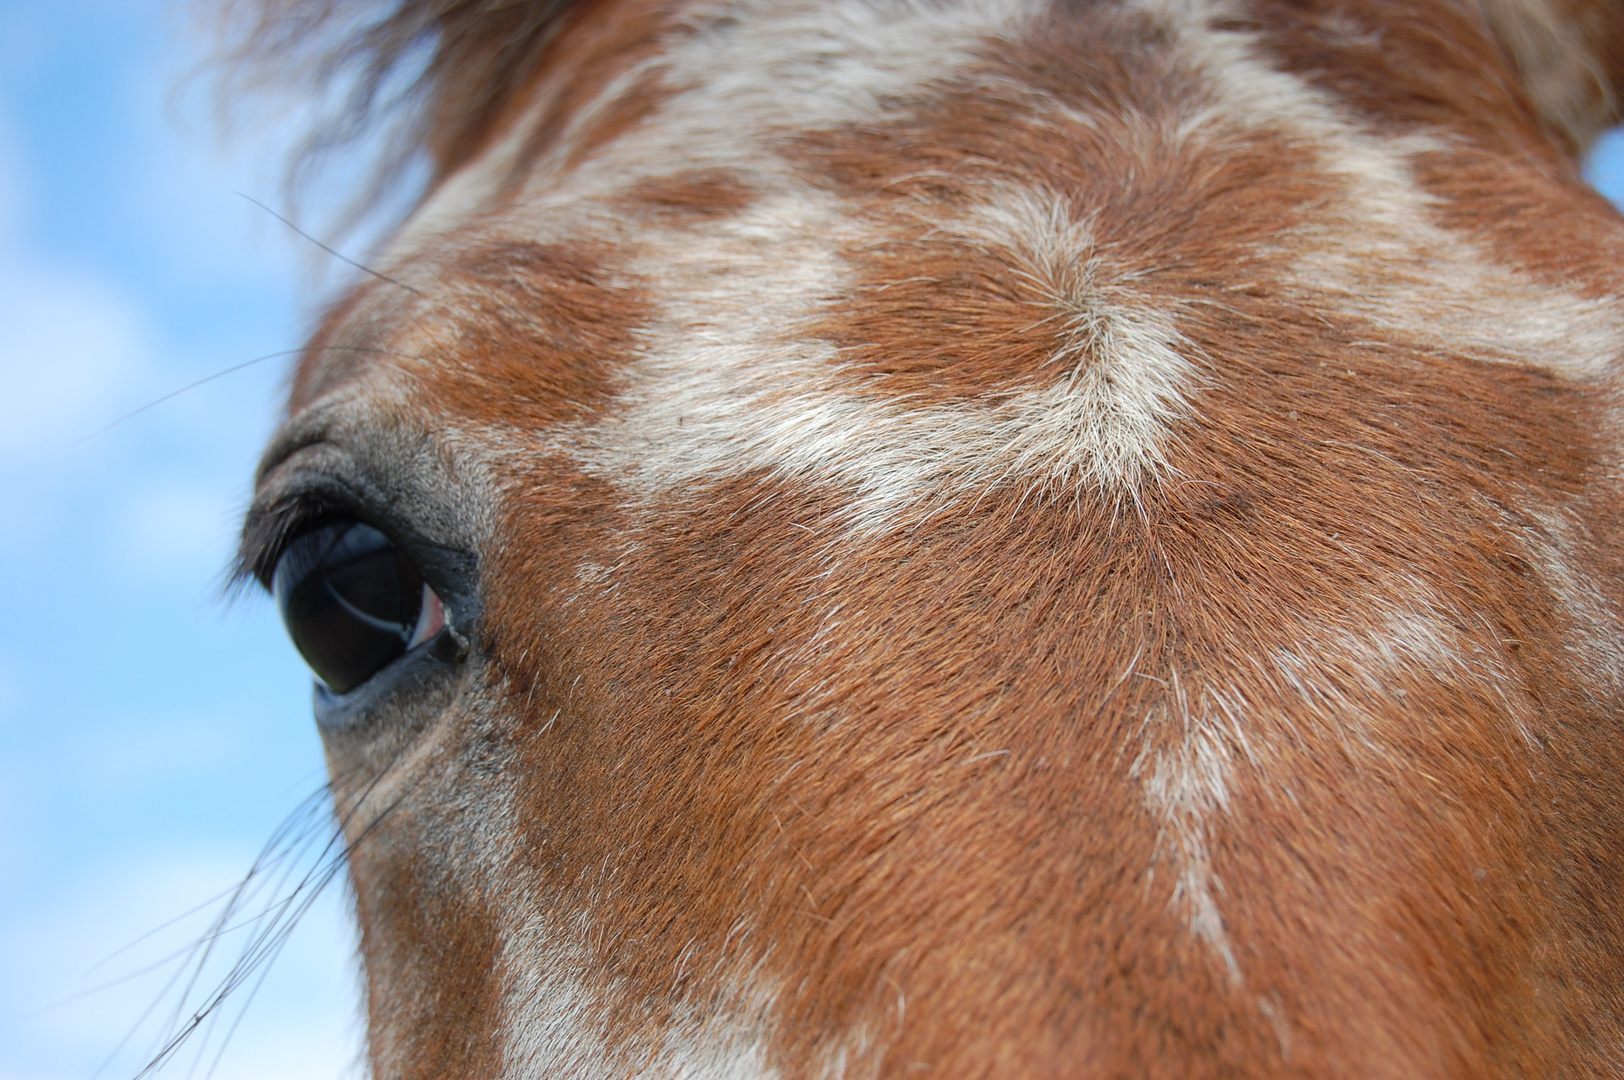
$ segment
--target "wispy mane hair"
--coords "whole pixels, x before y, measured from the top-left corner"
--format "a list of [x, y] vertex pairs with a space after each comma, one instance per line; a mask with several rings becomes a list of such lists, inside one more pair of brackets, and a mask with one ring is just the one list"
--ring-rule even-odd
[[352, 211], [358, 217], [389, 192], [411, 158], [423, 159], [436, 179], [472, 156], [534, 73], [542, 53], [565, 20], [592, 0], [226, 0], [216, 8], [227, 99], [270, 89], [291, 89], [326, 103], [326, 108], [290, 163], [287, 183], [294, 194], [308, 181], [323, 158], [381, 129], [386, 149], [372, 160], [369, 178], [360, 184]]

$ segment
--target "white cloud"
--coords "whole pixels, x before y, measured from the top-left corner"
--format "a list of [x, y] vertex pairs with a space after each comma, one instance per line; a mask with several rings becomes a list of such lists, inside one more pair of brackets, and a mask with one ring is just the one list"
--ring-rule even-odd
[[174, 478], [140, 486], [125, 496], [109, 539], [130, 572], [144, 580], [190, 578], [205, 592], [214, 584], [230, 560], [241, 509], [240, 500], [218, 483]]
[[46, 258], [30, 247], [20, 232], [34, 201], [27, 167], [7, 102], [0, 100], [0, 377], [4, 378], [7, 393], [0, 395], [0, 467], [49, 460], [111, 418], [110, 410], [124, 398], [153, 351], [147, 317], [127, 291], [94, 272]]
[[57, 269], [13, 252], [0, 252], [0, 368], [8, 391], [0, 397], [0, 463], [15, 463], [61, 452], [111, 418], [109, 410], [125, 396], [148, 352], [148, 332], [138, 308], [119, 290], [87, 273]]

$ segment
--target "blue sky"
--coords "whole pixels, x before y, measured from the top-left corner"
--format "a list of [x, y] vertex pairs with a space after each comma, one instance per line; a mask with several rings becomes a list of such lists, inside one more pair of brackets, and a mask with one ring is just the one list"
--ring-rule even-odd
[[[308, 712], [309, 678], [285, 641], [271, 606], [255, 594], [228, 607], [219, 589], [258, 450], [274, 423], [287, 361], [272, 360], [187, 393], [86, 442], [77, 441], [128, 409], [227, 366], [298, 345], [315, 299], [306, 245], [234, 192], [277, 203], [276, 146], [241, 138], [225, 154], [207, 111], [169, 102], [179, 76], [195, 62], [163, 4], [141, 0], [0, 0], [0, 362], [7, 391], [0, 398], [0, 584], [13, 615], [0, 630], [0, 1080], [85, 1080], [100, 1066], [165, 984], [163, 970], [63, 1003], [71, 995], [137, 970], [202, 933], [207, 921], [196, 916], [108, 960], [117, 949], [234, 883], [284, 816], [321, 781], [320, 746]], [[355, 1057], [356, 1008], [350, 939], [337, 890], [309, 916], [275, 966], [214, 1074], [218, 1077], [340, 1077]], [[100, 1075], [129, 1077], [156, 1032], [151, 1023]]]
[[[0, 1080], [86, 1080], [112, 1055], [101, 1077], [131, 1076], [156, 1032], [150, 1023], [120, 1054], [113, 1051], [164, 985], [164, 968], [96, 993], [85, 990], [140, 969], [203, 932], [203, 916], [190, 917], [120, 954], [119, 948], [233, 884], [287, 813], [321, 782], [320, 748], [308, 709], [309, 682], [267, 603], [256, 594], [228, 607], [219, 589], [258, 450], [274, 423], [287, 361], [271, 360], [179, 396], [87, 441], [77, 441], [127, 410], [230, 365], [298, 345], [316, 300], [310, 248], [235, 192], [277, 204], [276, 137], [240, 138], [224, 153], [204, 111], [168, 101], [197, 54], [176, 42], [177, 23], [157, 0], [0, 0], [0, 364], [7, 393], [0, 397], [0, 590], [13, 614], [0, 628]], [[353, 947], [336, 888], [304, 920], [219, 1061], [215, 1077], [316, 1080], [350, 1074], [358, 1047]], [[1605, 141], [1594, 174], [1605, 191], [1624, 192], [1624, 138]]]

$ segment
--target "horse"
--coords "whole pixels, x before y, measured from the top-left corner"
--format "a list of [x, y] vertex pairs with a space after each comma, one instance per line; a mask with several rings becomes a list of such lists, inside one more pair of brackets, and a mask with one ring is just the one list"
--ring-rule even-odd
[[1615, 115], [1624, 73], [1624, 8], [1597, 0], [407, 0], [367, 7], [257, 0], [249, 45], [263, 62], [315, 50], [365, 98], [402, 85], [408, 148], [430, 165], [422, 198], [313, 331], [245, 516], [240, 571], [269, 589], [317, 679], [313, 702], [350, 863], [372, 1075], [407, 1078], [1447, 1078], [1624, 1076], [1624, 436], [1624, 220], [1581, 179], [1580, 154]]

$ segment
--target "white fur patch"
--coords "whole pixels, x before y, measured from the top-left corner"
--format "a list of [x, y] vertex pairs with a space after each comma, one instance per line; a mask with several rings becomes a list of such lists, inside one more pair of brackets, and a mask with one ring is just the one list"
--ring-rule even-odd
[[991, 190], [976, 214], [942, 227], [967, 242], [999, 248], [1051, 301], [1034, 319], [1056, 319], [1069, 331], [1044, 384], [996, 405], [972, 402], [924, 406], [877, 403], [841, 374], [839, 354], [811, 328], [834, 298], [851, 295], [854, 286], [837, 250], [868, 241], [839, 201], [804, 184], [770, 149], [780, 134], [877, 119], [929, 81], [946, 78], [1000, 35], [1014, 35], [1046, 5], [1025, 0], [983, 0], [954, 4], [856, 2], [718, 7], [750, 14], [728, 33], [702, 33], [660, 60], [672, 85], [699, 84], [663, 106], [656, 123], [606, 149], [573, 176], [537, 179], [557, 192], [592, 190], [686, 167], [726, 165], [742, 169], [768, 194], [748, 212], [699, 234], [634, 236], [635, 267], [664, 309], [625, 392], [623, 416], [608, 429], [559, 438], [559, 447], [596, 445], [587, 461], [649, 497], [743, 471], [770, 471], [851, 491], [846, 524], [881, 530], [1012, 479], [1030, 490], [1078, 486], [1132, 496], [1145, 479], [1165, 466], [1169, 424], [1185, 409], [1181, 390], [1189, 371], [1169, 316], [1110, 279], [1085, 228], [1051, 192]]
[[[1056, 319], [1067, 331], [1042, 384], [997, 403], [970, 401], [926, 405], [882, 403], [862, 393], [861, 381], [842, 372], [839, 352], [809, 329], [831, 298], [848, 293], [847, 273], [828, 243], [852, 232], [833, 200], [805, 193], [764, 202], [700, 240], [684, 236], [653, 248], [636, 269], [659, 282], [666, 316], [649, 337], [646, 359], [631, 374], [617, 418], [584, 438], [597, 446], [588, 460], [647, 496], [750, 470], [772, 471], [811, 483], [839, 485], [853, 495], [841, 516], [854, 527], [892, 528], [900, 512], [927, 513], [959, 498], [972, 498], [1009, 478], [1032, 490], [1076, 486], [1130, 493], [1165, 464], [1169, 425], [1184, 409], [1181, 387], [1190, 375], [1168, 315], [1137, 298], [1096, 254], [1086, 227], [1068, 217], [1059, 198], [1016, 190], [942, 233], [956, 229], [967, 242], [1004, 248], [1046, 297], [1034, 320]], [[582, 445], [576, 435], [559, 433], [559, 449]]]
[[[775, 995], [758, 971], [743, 981], [721, 970], [721, 960], [683, 954], [680, 964], [716, 968], [702, 986], [724, 988], [704, 1008], [689, 1002], [660, 1002], [675, 1013], [661, 1027], [641, 1031], [611, 1030], [607, 1017], [619, 988], [594, 979], [588, 943], [594, 935], [592, 906], [567, 914], [545, 901], [543, 891], [527, 886], [525, 872], [514, 867], [503, 876], [505, 903], [501, 966], [508, 974], [501, 1027], [505, 1039], [503, 1076], [512, 1080], [620, 1080], [631, 1075], [641, 1080], [773, 1080], [779, 1074], [766, 1063], [767, 1031]], [[616, 1053], [630, 1045], [635, 1073]], [[614, 888], [611, 873], [604, 889]], [[685, 973], [673, 971], [673, 983]]]
[[[691, 7], [683, 18], [698, 31], [624, 74], [570, 128], [534, 173], [535, 186], [597, 192], [676, 168], [737, 167], [753, 172], [783, 170], [770, 152], [771, 141], [785, 134], [874, 121], [898, 109], [898, 102], [933, 80], [948, 77], [991, 41], [1021, 35], [1028, 21], [1048, 8], [1044, 0], [789, 0], [716, 0]], [[562, 169], [576, 151], [580, 136], [617, 97], [656, 71], [668, 87], [680, 88], [638, 132], [601, 149], [569, 176]]]
[[1300, 249], [1294, 277], [1309, 301], [1332, 296], [1344, 311], [1443, 351], [1487, 361], [1522, 363], [1570, 376], [1589, 376], [1608, 370], [1624, 353], [1624, 311], [1612, 300], [1590, 299], [1538, 281], [1499, 262], [1463, 234], [1440, 226], [1433, 215], [1440, 202], [1417, 183], [1411, 171], [1414, 158], [1446, 148], [1429, 136], [1377, 136], [1356, 125], [1333, 96], [1260, 61], [1249, 34], [1211, 29], [1212, 20], [1230, 7], [1221, 0], [1132, 0], [1133, 6], [1172, 30], [1181, 58], [1208, 81], [1214, 90], [1212, 103], [1187, 118], [1191, 138], [1204, 138], [1203, 131], [1240, 130], [1272, 122], [1315, 151], [1322, 172], [1344, 182], [1345, 200], [1321, 208], [1319, 221], [1282, 236], [1285, 246]]
[[[1344, 626], [1307, 624], [1296, 629], [1297, 647], [1277, 652], [1257, 670], [1289, 700], [1295, 698], [1324, 724], [1323, 733], [1343, 742], [1354, 760], [1392, 761], [1386, 734], [1372, 723], [1379, 711], [1384, 715], [1406, 682], [1450, 682], [1492, 690], [1514, 730], [1531, 747], [1528, 731], [1529, 707], [1499, 653], [1487, 655], [1469, 644], [1436, 591], [1420, 579], [1404, 582], [1405, 603], [1369, 598]], [[1240, 693], [1209, 684], [1196, 689], [1172, 679], [1169, 707], [1146, 721], [1144, 743], [1129, 772], [1142, 783], [1146, 805], [1163, 824], [1157, 847], [1158, 865], [1170, 865], [1175, 876], [1172, 902], [1183, 911], [1192, 934], [1209, 946], [1236, 988], [1243, 984], [1243, 973], [1229, 941], [1220, 909], [1224, 885], [1213, 872], [1210, 853], [1229, 812], [1235, 767], [1244, 762], [1265, 782], [1290, 786], [1291, 777], [1271, 776], [1273, 756], [1266, 731], [1251, 714], [1253, 707]]]
[[1527, 729], [1528, 705], [1515, 684], [1503, 653], [1474, 646], [1459, 627], [1469, 618], [1455, 610], [1426, 581], [1414, 578], [1388, 582], [1388, 588], [1406, 597], [1403, 603], [1377, 596], [1364, 598], [1357, 622], [1300, 626], [1296, 633], [1300, 647], [1276, 652], [1272, 662], [1277, 679], [1318, 713], [1339, 726], [1343, 735], [1361, 742], [1369, 750], [1385, 753], [1365, 732], [1362, 718], [1370, 716], [1372, 704], [1389, 702], [1406, 681], [1455, 683], [1493, 691], [1524, 742], [1534, 745]]
[[[1122, 281], [1133, 267], [1114, 267], [1100, 257], [1088, 229], [1054, 192], [993, 188], [970, 216], [940, 225], [943, 234], [1003, 253], [1046, 300], [1033, 321], [1053, 321], [1066, 332], [1039, 385], [994, 405], [972, 401], [923, 406], [877, 403], [841, 370], [839, 353], [812, 327], [854, 285], [838, 251], [872, 241], [839, 200], [805, 184], [771, 148], [781, 134], [877, 119], [926, 82], [945, 78], [999, 35], [1015, 35], [1044, 5], [1033, 0], [983, 0], [945, 5], [912, 0], [764, 5], [750, 1], [713, 5], [690, 17], [699, 26], [728, 13], [741, 18], [726, 29], [704, 30], [617, 81], [598, 101], [601, 109], [657, 66], [672, 86], [692, 86], [661, 105], [657, 118], [565, 173], [578, 139], [568, 131], [539, 165], [504, 231], [539, 242], [623, 232], [599, 198], [650, 177], [719, 164], [740, 169], [765, 191], [752, 209], [700, 231], [643, 229], [627, 237], [633, 275], [653, 296], [662, 314], [646, 331], [644, 358], [627, 376], [619, 416], [594, 430], [557, 430], [541, 436], [546, 443], [649, 498], [745, 471], [770, 471], [853, 493], [842, 519], [850, 526], [883, 530], [1011, 480], [1030, 492], [1078, 486], [1133, 499], [1142, 483], [1165, 470], [1170, 424], [1186, 412], [1183, 389], [1191, 374], [1170, 314], [1136, 296]], [[489, 189], [512, 149], [512, 137], [425, 209], [428, 225], [410, 230], [399, 257], [439, 228], [460, 223], [469, 193]], [[590, 130], [591, 109], [574, 126]]]
[[673, 1023], [656, 1030], [617, 1033], [621, 1040], [629, 1039], [639, 1060], [636, 1073], [628, 1073], [626, 1064], [616, 1061], [615, 1045], [606, 1040], [608, 1003], [587, 989], [585, 953], [530, 924], [505, 938], [503, 959], [511, 977], [502, 1029], [506, 1037], [503, 1075], [514, 1080], [623, 1080], [630, 1075], [642, 1080], [774, 1080], [779, 1074], [766, 1064], [764, 1028], [760, 1018], [767, 1014], [771, 1000], [757, 1001], [751, 1009], [755, 1022], [742, 1022], [738, 1015], [703, 1015], [696, 1009], [681, 1010]]
[[1598, 676], [1615, 695], [1624, 685], [1624, 620], [1616, 605], [1593, 581], [1575, 571], [1570, 560], [1572, 551], [1594, 551], [1596, 546], [1583, 522], [1572, 511], [1556, 510], [1535, 515], [1543, 535], [1524, 535], [1524, 541], [1566, 619], [1566, 647], [1583, 663], [1585, 670]]
[[[1099, 257], [1086, 223], [1071, 219], [1060, 197], [1040, 190], [989, 188], [978, 211], [941, 228], [998, 251], [1052, 296], [1052, 310], [1071, 332], [1052, 364], [1059, 377], [1003, 402], [903, 406], [866, 399], [840, 377], [838, 352], [813, 329], [832, 299], [851, 295], [854, 285], [837, 252], [866, 238], [840, 201], [801, 182], [770, 147], [779, 134], [882, 117], [889, 101], [951, 72], [997, 35], [1018, 33], [1039, 5], [1018, 0], [931, 4], [909, 0], [763, 6], [752, 1], [708, 7], [692, 18], [703, 29], [652, 61], [680, 91], [647, 122], [565, 173], [576, 139], [567, 134], [538, 169], [509, 229], [536, 238], [620, 233], [598, 197], [649, 177], [716, 164], [741, 169], [764, 195], [738, 217], [669, 235], [647, 228], [627, 237], [634, 272], [662, 310], [645, 337], [644, 360], [626, 378], [623, 416], [595, 431], [552, 432], [543, 439], [648, 498], [718, 478], [761, 470], [851, 491], [847, 524], [886, 530], [1009, 482], [1033, 492], [1075, 487], [1127, 499], [1167, 470], [1170, 431], [1187, 412], [1193, 369], [1171, 310], [1137, 298], [1126, 282], [1139, 267], [1112, 268]], [[1215, 5], [1186, 0], [1139, 0], [1137, 7], [1174, 30], [1178, 58], [1209, 80], [1213, 100], [1164, 125], [1159, 138], [1195, 147], [1224, 131], [1274, 124], [1315, 149], [1323, 171], [1343, 181], [1346, 197], [1314, 223], [1283, 237], [1304, 303], [1326, 304], [1442, 351], [1590, 376], [1611, 364], [1624, 343], [1624, 320], [1614, 306], [1529, 280], [1432, 221], [1433, 202], [1410, 177], [1409, 160], [1432, 147], [1423, 139], [1384, 139], [1357, 131], [1328, 96], [1258, 60], [1246, 35], [1208, 28]], [[648, 72], [639, 68], [603, 95], [604, 104]]]
[[[989, 189], [979, 212], [943, 227], [995, 247], [1052, 294], [1054, 312], [1072, 332], [1053, 365], [1067, 376], [993, 406], [971, 402], [908, 408], [878, 404], [842, 387], [835, 350], [810, 329], [831, 301], [853, 289], [837, 251], [864, 238], [839, 201], [802, 183], [770, 147], [780, 134], [880, 118], [902, 97], [972, 59], [990, 38], [1018, 34], [1043, 5], [1034, 0], [844, 0], [789, 5], [717, 0], [689, 17], [700, 29], [606, 90], [600, 108], [657, 66], [678, 92], [650, 120], [566, 174], [564, 165], [578, 144], [569, 131], [538, 167], [507, 226], [511, 234], [539, 240], [620, 232], [599, 198], [648, 177], [717, 164], [741, 169], [766, 191], [752, 211], [701, 230], [628, 236], [634, 266], [663, 311], [646, 339], [645, 360], [628, 379], [624, 420], [596, 432], [554, 432], [551, 442], [647, 495], [689, 488], [698, 480], [764, 469], [852, 490], [851, 522], [883, 528], [1010, 480], [1036, 491], [1073, 485], [1130, 496], [1165, 468], [1170, 427], [1183, 415], [1192, 372], [1173, 313], [1136, 297], [1106, 268], [1083, 222], [1070, 219], [1057, 196], [1039, 190]], [[1345, 186], [1346, 199], [1282, 242], [1296, 252], [1293, 279], [1305, 302], [1324, 303], [1441, 350], [1586, 376], [1607, 368], [1624, 348], [1624, 319], [1615, 306], [1529, 280], [1432, 221], [1433, 202], [1410, 177], [1409, 161], [1432, 147], [1424, 139], [1384, 139], [1356, 130], [1329, 96], [1258, 60], [1247, 35], [1209, 28], [1221, 5], [1193, 0], [1135, 0], [1135, 6], [1173, 31], [1177, 58], [1211, 83], [1212, 101], [1173, 121], [1160, 137], [1197, 146], [1217, 133], [1268, 123], [1294, 133]], [[464, 217], [491, 189], [519, 137], [517, 131], [430, 202], [402, 239], [406, 248]]]
[[[1183, 908], [1192, 934], [1207, 944], [1220, 961], [1234, 986], [1242, 985], [1242, 974], [1224, 926], [1217, 899], [1223, 887], [1211, 870], [1209, 850], [1214, 816], [1228, 811], [1232, 761], [1231, 748], [1211, 716], [1190, 717], [1188, 702], [1181, 693], [1175, 695], [1185, 733], [1177, 745], [1166, 750], [1146, 750], [1132, 768], [1132, 775], [1141, 778], [1147, 807], [1163, 822], [1156, 854], [1172, 866], [1175, 877], [1172, 903]], [[1169, 718], [1154, 720], [1153, 727], [1161, 727]]]
[[587, 961], [577, 948], [571, 948], [534, 926], [522, 926], [504, 932], [502, 964], [511, 973], [504, 997], [504, 1075], [513, 1079], [555, 1077], [565, 1080], [607, 1080], [614, 1075], [600, 1020], [604, 1005], [584, 989]]

